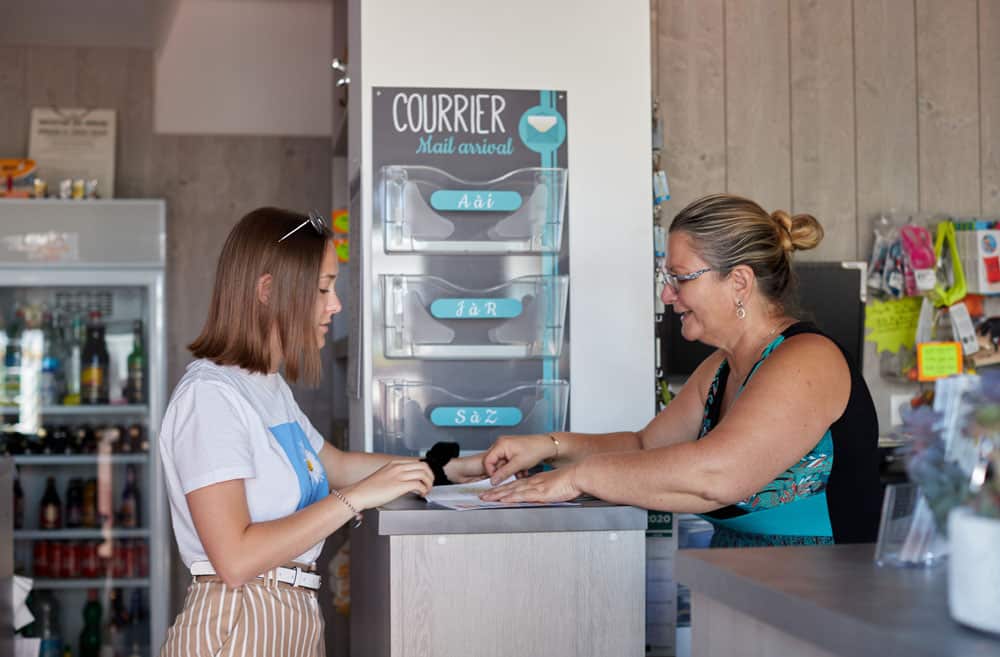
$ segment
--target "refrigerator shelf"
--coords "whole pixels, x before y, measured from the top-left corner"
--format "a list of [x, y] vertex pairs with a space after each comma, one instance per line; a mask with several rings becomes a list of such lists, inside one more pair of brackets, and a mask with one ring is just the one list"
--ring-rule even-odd
[[559, 357], [562, 348], [564, 321], [568, 296], [568, 276], [525, 276], [488, 289], [467, 289], [439, 277], [390, 274], [381, 276], [385, 313], [385, 355], [390, 358], [457, 359], [514, 359]]
[[106, 588], [148, 588], [150, 584], [150, 578], [89, 578], [85, 579], [69, 578], [38, 578], [33, 580], [33, 590], [99, 589]]
[[376, 450], [398, 454], [419, 453], [441, 440], [458, 442], [462, 450], [476, 451], [486, 449], [502, 434], [544, 433], [564, 430], [568, 406], [569, 384], [561, 380], [528, 382], [493, 394], [461, 393], [421, 381], [405, 380], [382, 380], [377, 382], [383, 411], [380, 425], [375, 428], [376, 441], [382, 440], [381, 446], [376, 442]]
[[[44, 416], [127, 416], [146, 416], [149, 412], [149, 407], [145, 405], [81, 405], [73, 406], [57, 405], [55, 406], [43, 406], [40, 413]], [[18, 407], [8, 407], [3, 410], [14, 409]]]
[[132, 529], [112, 528], [108, 531], [98, 528], [81, 528], [79, 529], [35, 530], [14, 530], [14, 537], [15, 541], [39, 540], [85, 540], [150, 538], [150, 530], [145, 528]]
[[386, 252], [408, 252], [457, 254], [557, 253], [561, 246], [566, 194], [567, 169], [561, 168], [521, 168], [489, 181], [466, 181], [434, 167], [390, 165], [381, 169], [384, 245]]
[[14, 456], [15, 464], [25, 466], [72, 465], [89, 465], [99, 463], [109, 463], [113, 465], [126, 464], [145, 464], [149, 462], [150, 454], [130, 454], [110, 455], [86, 454], [84, 455], [22, 455]]

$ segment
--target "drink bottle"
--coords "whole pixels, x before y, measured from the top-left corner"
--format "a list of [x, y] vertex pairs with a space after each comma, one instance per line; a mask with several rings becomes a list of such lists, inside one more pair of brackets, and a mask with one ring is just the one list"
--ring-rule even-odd
[[105, 330], [99, 311], [91, 311], [87, 330], [87, 339], [82, 351], [80, 380], [81, 398], [81, 404], [107, 404], [109, 400], [109, 356], [106, 345]]

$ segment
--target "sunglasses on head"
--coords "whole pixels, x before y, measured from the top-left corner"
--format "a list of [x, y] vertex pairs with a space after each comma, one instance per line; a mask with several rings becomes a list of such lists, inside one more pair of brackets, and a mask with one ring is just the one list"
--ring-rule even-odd
[[307, 216], [306, 220], [301, 223], [283, 236], [277, 241], [280, 243], [308, 224], [315, 230], [318, 235], [322, 236], [327, 232], [328, 228], [323, 215], [316, 211], [310, 211]]

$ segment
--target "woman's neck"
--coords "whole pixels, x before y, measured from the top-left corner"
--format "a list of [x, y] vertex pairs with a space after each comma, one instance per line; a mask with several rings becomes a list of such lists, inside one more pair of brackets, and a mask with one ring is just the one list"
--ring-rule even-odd
[[273, 374], [278, 372], [283, 362], [283, 352], [276, 328], [271, 331], [269, 338], [270, 359], [268, 373]]
[[744, 332], [738, 337], [730, 349], [723, 349], [732, 372], [739, 381], [743, 381], [757, 362], [766, 346], [771, 342], [786, 328], [796, 320], [781, 314], [760, 321], [753, 326], [748, 326]]

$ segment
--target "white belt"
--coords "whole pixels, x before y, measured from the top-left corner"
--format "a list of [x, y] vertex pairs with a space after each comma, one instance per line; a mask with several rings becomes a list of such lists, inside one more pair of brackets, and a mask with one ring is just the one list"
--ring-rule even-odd
[[[295, 586], [316, 590], [320, 589], [321, 577], [317, 574], [297, 568], [278, 567], [267, 573], [258, 575], [257, 578], [263, 579], [272, 572], [277, 580]], [[190, 571], [193, 576], [204, 576], [217, 575], [216, 571], [209, 561], [196, 561], [191, 564]]]

